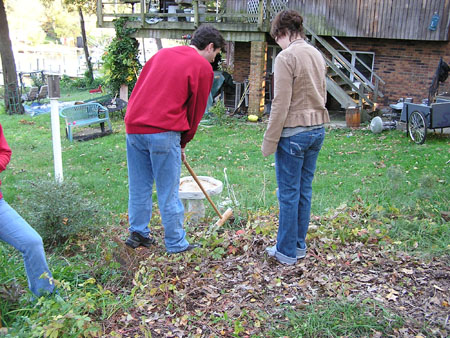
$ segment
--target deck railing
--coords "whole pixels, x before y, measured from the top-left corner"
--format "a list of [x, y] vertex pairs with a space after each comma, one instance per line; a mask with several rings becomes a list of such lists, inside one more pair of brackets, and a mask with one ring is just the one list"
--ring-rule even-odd
[[[221, 0], [204, 2], [197, 0], [179, 0], [175, 2], [167, 0], [97, 0], [97, 8], [98, 26], [103, 27], [113, 27], [112, 22], [115, 18], [126, 17], [130, 19], [130, 25], [141, 30], [154, 31], [183, 31], [193, 30], [203, 23], [213, 23], [223, 32], [234, 32], [234, 36], [243, 39], [235, 41], [254, 41], [255, 34], [265, 35], [270, 29], [270, 21], [279, 11], [296, 6], [295, 2], [291, 3], [287, 0]], [[383, 80], [369, 67], [341, 42], [333, 36], [340, 48], [353, 55], [360, 64], [370, 71], [369, 80], [361, 72], [349, 63], [345, 57], [322, 37], [319, 36], [305, 24], [306, 35], [310, 36], [311, 42], [319, 47], [323, 54], [329, 67], [358, 95], [360, 99], [372, 105], [383, 95], [380, 89], [380, 84], [384, 84]], [[361, 85], [356, 85], [351, 78], [356, 78]], [[343, 72], [345, 68], [352, 76], [348, 76]]]
[[130, 18], [138, 27], [159, 29], [156, 24], [164, 21], [197, 27], [202, 23], [209, 22], [231, 24], [245, 24], [256, 27], [261, 31], [267, 30], [270, 20], [279, 9], [279, 4], [284, 0], [271, 0], [269, 6], [266, 5], [266, 0], [252, 0], [244, 1], [240, 0], [212, 1], [204, 2], [196, 0], [182, 0], [177, 4], [176, 13], [172, 7], [174, 3], [163, 0], [157, 2], [150, 0], [97, 0], [97, 9], [98, 25], [103, 28], [106, 23], [110, 22], [117, 18], [124, 17]]

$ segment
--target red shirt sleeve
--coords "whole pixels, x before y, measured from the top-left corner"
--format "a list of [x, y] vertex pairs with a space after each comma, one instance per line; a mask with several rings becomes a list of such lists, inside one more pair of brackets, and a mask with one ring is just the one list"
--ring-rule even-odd
[[191, 89], [191, 95], [187, 103], [187, 117], [190, 128], [181, 134], [181, 147], [184, 148], [188, 142], [192, 140], [197, 130], [199, 124], [205, 112], [208, 98], [212, 87], [214, 74], [211, 67], [205, 67], [205, 69], [196, 80], [195, 78], [189, 78], [189, 86]]
[[1, 124], [0, 125], [0, 172], [5, 171], [6, 167], [10, 161], [11, 155], [11, 150], [4, 136], [3, 131]]

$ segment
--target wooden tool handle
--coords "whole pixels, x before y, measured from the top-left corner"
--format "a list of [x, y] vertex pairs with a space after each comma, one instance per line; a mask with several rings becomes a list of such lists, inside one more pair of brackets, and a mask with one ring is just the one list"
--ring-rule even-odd
[[219, 227], [221, 226], [232, 216], [233, 212], [231, 208], [229, 208], [224, 212], [222, 217], [215, 223], [215, 226]]
[[215, 211], [219, 217], [221, 219], [222, 219], [222, 215], [221, 214], [205, 190], [200, 182], [200, 181], [186, 160], [185, 159], [184, 163], [189, 172], [196, 182]]

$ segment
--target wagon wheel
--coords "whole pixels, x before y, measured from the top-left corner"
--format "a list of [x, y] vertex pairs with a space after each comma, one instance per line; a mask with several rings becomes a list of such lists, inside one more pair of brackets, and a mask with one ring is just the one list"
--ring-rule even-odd
[[409, 118], [408, 124], [408, 128], [409, 134], [411, 138], [414, 142], [418, 144], [422, 144], [425, 142], [427, 129], [426, 123], [426, 119], [422, 113], [418, 111], [413, 111], [415, 112], [412, 112]]

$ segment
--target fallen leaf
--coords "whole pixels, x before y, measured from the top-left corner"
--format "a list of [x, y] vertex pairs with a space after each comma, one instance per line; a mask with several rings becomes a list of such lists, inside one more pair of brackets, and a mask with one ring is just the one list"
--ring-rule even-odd
[[389, 300], [396, 301], [398, 297], [398, 292], [394, 290], [391, 289], [389, 294], [385, 297]]

